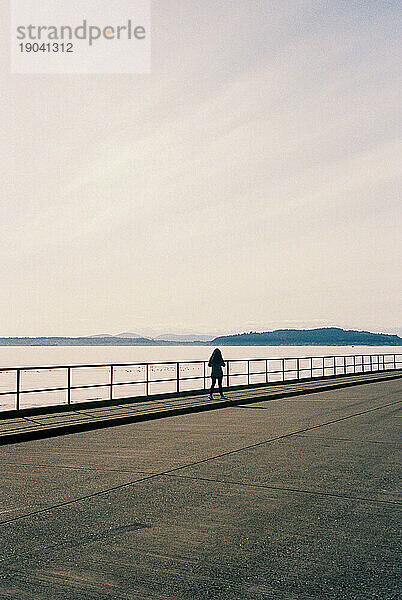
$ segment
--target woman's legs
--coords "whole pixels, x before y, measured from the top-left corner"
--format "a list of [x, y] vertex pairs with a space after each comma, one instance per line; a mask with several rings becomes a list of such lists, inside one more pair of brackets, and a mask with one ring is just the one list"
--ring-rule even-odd
[[222, 376], [218, 378], [218, 383], [220, 395], [223, 396], [223, 391], [222, 386], [223, 376]]
[[219, 394], [220, 392], [221, 397], [224, 397], [222, 384], [223, 380], [223, 375], [219, 377], [213, 376], [211, 376], [212, 384], [210, 390], [210, 395], [211, 397], [214, 391], [216, 380], [218, 380]]
[[212, 395], [215, 387], [215, 385], [217, 378], [215, 376], [211, 376], [212, 384], [210, 390], [210, 395]]

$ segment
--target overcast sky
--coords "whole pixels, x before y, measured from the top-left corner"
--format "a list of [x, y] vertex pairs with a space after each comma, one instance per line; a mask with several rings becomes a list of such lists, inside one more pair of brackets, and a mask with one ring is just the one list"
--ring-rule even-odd
[[2, 2], [1, 84], [1, 221], [0, 252], [1, 258], [0, 335], [84, 335], [145, 330], [215, 332], [330, 325], [389, 331], [400, 326], [401, 271], [398, 121], [398, 2], [351, 0], [316, 1], [300, 0], [157, 0], [153, 1], [153, 60], [152, 75], [10, 75], [6, 7]]

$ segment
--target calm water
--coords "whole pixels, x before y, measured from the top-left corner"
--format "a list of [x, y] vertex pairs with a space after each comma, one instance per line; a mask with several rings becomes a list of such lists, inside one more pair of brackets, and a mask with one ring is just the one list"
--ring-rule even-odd
[[[208, 371], [203, 364], [188, 365], [185, 361], [208, 360], [213, 346], [107, 346], [87, 347], [62, 346], [52, 347], [17, 347], [0, 347], [0, 364], [1, 368], [32, 367], [20, 374], [20, 408], [68, 403], [66, 390], [40, 391], [46, 388], [66, 388], [68, 379], [68, 369], [34, 369], [39, 366], [80, 365], [177, 361], [183, 363], [180, 367], [180, 391], [199, 389], [209, 386]], [[266, 381], [265, 366], [269, 370], [268, 382], [282, 381], [282, 361], [274, 359], [289, 358], [285, 363], [285, 379], [297, 379], [296, 362], [291, 358], [355, 355], [367, 355], [365, 371], [370, 367], [369, 355], [388, 354], [387, 362], [391, 361], [391, 355], [398, 353], [398, 361], [402, 361], [402, 347], [344, 346], [298, 346], [269, 347], [265, 346], [222, 346], [223, 358], [238, 361], [230, 364], [231, 385], [241, 385], [249, 383], [262, 383]], [[76, 388], [71, 391], [71, 403], [77, 403], [90, 400], [110, 399], [110, 369], [101, 367], [71, 369], [71, 386]], [[147, 370], [145, 366], [125, 365], [113, 369], [113, 399], [146, 395]], [[148, 367], [148, 394], [176, 392], [177, 365], [154, 365]], [[339, 358], [334, 372], [333, 361], [328, 359], [323, 370], [323, 360], [299, 361], [300, 377], [310, 377], [313, 365], [313, 376], [340, 374], [345, 372], [345, 359]], [[16, 404], [16, 372], [11, 370], [0, 373], [0, 411], [14, 408]], [[346, 373], [355, 372], [352, 358], [346, 360]], [[248, 367], [246, 359], [254, 359], [250, 364], [251, 375], [247, 375]], [[96, 385], [88, 390], [79, 386]], [[377, 363], [374, 359], [373, 370], [377, 370]], [[356, 372], [362, 372], [362, 368], [358, 366]], [[387, 368], [393, 365], [389, 362]]]
[[[65, 346], [51, 347], [19, 346], [0, 347], [0, 367], [4, 367], [83, 364], [131, 362], [143, 362], [205, 360], [209, 358], [214, 346], [99, 346], [95, 347], [83, 346]], [[319, 356], [358, 354], [393, 354], [402, 352], [402, 346], [395, 347], [385, 346], [281, 346], [277, 347], [263, 346], [221, 346], [224, 358], [228, 359]]]

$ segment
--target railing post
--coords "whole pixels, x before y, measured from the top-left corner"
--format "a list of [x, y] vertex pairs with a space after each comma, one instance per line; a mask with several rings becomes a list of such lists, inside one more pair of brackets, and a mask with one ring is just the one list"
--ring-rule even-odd
[[227, 365], [227, 386], [229, 389], [230, 385], [230, 361], [228, 360], [226, 361]]
[[299, 358], [296, 359], [297, 376], [297, 380], [301, 379], [300, 378], [300, 371]]
[[113, 365], [110, 365], [110, 400], [113, 400], [113, 378], [114, 372]]
[[355, 375], [356, 371], [356, 357], [357, 356], [353, 355], [353, 372]]
[[281, 359], [282, 367], [282, 380], [284, 383], [285, 379], [285, 359], [283, 359], [285, 358]]
[[176, 364], [176, 371], [177, 389], [177, 393], [179, 393], [180, 389], [180, 364], [178, 361]]
[[204, 360], [203, 363], [203, 389], [206, 389], [206, 364]]
[[325, 377], [325, 359], [326, 358], [322, 357], [322, 376]]
[[146, 363], [146, 396], [149, 396], [149, 365], [150, 364]]
[[371, 373], [373, 369], [372, 368], [372, 356], [370, 353], [370, 371]]
[[344, 361], [343, 359], [344, 365], [344, 373], [346, 376], [346, 356], [343, 357]]
[[396, 356], [397, 355], [393, 354], [393, 368], [395, 371], [396, 367]]
[[20, 410], [20, 369], [17, 369], [16, 374], [16, 409], [17, 411]]
[[266, 382], [267, 384], [268, 382], [268, 359], [265, 359], [265, 372], [266, 378], [265, 376]]
[[70, 405], [71, 403], [71, 367], [68, 367], [67, 372], [67, 404]]
[[251, 360], [247, 359], [247, 382], [249, 386], [250, 384], [250, 361]]
[[313, 377], [313, 359], [314, 358], [310, 357], [310, 368], [311, 380]]

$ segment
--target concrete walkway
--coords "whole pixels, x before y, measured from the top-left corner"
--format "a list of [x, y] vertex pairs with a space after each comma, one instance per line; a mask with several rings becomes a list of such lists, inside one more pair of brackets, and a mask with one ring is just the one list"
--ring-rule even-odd
[[237, 404], [247, 404], [256, 400], [281, 398], [287, 396], [310, 393], [316, 391], [356, 385], [365, 382], [389, 379], [402, 376], [402, 370], [331, 377], [327, 378], [265, 385], [238, 389], [227, 390], [228, 401], [222, 401], [217, 393], [210, 401], [207, 393], [175, 396], [120, 403], [116, 402], [76, 404], [72, 405], [69, 411], [67, 406], [62, 406], [63, 412], [46, 412], [43, 408], [43, 414], [34, 409], [21, 411], [20, 415], [11, 417], [0, 413], [0, 445], [35, 439], [57, 436], [75, 432], [86, 431], [134, 422], [146, 421], [165, 417], [223, 408]]
[[248, 403], [230, 407], [15, 444], [3, 446], [0, 453], [0, 600], [395, 600], [400, 598], [400, 526], [401, 506], [398, 471], [400, 457], [398, 420], [402, 386], [401, 378]]

